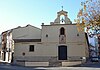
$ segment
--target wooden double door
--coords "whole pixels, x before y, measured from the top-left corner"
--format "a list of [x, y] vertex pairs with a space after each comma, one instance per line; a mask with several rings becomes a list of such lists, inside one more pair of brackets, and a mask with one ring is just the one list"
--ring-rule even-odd
[[63, 45], [59, 46], [58, 47], [58, 60], [67, 60], [67, 46]]

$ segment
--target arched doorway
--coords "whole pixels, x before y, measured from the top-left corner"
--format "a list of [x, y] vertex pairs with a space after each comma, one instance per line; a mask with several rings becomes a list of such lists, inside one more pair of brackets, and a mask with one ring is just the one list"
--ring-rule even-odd
[[59, 45], [61, 46], [58, 46], [58, 60], [67, 60], [67, 46], [63, 45]]

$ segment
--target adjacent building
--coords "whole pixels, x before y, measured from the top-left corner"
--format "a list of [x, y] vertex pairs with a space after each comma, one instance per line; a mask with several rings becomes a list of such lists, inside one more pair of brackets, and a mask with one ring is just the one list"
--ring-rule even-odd
[[70, 62], [80, 61], [81, 62], [83, 57], [88, 57], [88, 47], [86, 41], [85, 33], [83, 32], [78, 32], [76, 24], [72, 24], [72, 23], [68, 17], [67, 12], [62, 10], [58, 12], [57, 13], [57, 18], [53, 21], [55, 22], [51, 22], [50, 25], [46, 25], [43, 23], [42, 22], [42, 27], [41, 29], [33, 26], [32, 25], [28, 25], [24, 27], [19, 27], [6, 31], [2, 33], [2, 52], [3, 60], [12, 61], [13, 63], [25, 66], [67, 66], [69, 63]]
[[2, 46], [1, 55], [2, 57], [1, 58], [2, 60], [7, 62], [11, 62], [12, 58], [13, 59], [12, 55], [13, 57], [14, 47], [14, 42], [12, 38], [12, 29], [4, 32], [2, 32], [1, 37], [2, 43], [1, 41], [2, 45], [1, 48]]
[[0, 61], [1, 59], [1, 53], [2, 45], [1, 34], [0, 36]]

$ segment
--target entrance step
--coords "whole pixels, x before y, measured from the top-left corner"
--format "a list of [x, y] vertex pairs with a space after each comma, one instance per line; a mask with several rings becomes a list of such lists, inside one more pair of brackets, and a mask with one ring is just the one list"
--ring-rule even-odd
[[62, 66], [62, 62], [57, 61], [55, 62], [49, 62], [49, 66], [54, 66], [54, 67], [58, 66]]

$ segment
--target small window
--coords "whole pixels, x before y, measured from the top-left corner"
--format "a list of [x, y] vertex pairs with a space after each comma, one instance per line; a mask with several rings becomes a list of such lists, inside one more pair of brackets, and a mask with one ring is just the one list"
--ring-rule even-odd
[[34, 45], [30, 45], [29, 47], [29, 51], [32, 52], [34, 52]]
[[76, 35], [79, 36], [79, 34]]
[[48, 37], [48, 34], [46, 34], [46, 37]]
[[65, 29], [62, 27], [60, 30], [60, 35], [65, 35]]

